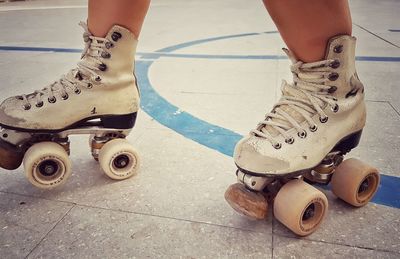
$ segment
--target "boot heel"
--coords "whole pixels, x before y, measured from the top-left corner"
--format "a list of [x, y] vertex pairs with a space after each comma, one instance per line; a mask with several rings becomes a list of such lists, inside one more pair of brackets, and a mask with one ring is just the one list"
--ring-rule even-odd
[[105, 128], [124, 129], [130, 129], [134, 127], [136, 120], [137, 116], [137, 112], [133, 113], [124, 115], [119, 115], [105, 116], [101, 118], [100, 119], [102, 123]]
[[341, 140], [334, 148], [333, 150], [338, 151], [340, 151], [345, 154], [346, 153], [347, 153], [352, 149], [358, 146], [359, 143], [361, 138], [362, 132], [362, 130], [355, 132]]

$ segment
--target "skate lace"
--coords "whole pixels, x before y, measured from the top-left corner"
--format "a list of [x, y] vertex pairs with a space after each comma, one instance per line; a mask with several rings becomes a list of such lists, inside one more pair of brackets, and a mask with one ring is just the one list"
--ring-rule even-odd
[[[319, 119], [321, 123], [325, 123], [329, 119], [323, 109], [330, 104], [332, 111], [336, 112], [338, 108], [336, 103], [337, 99], [331, 95], [331, 92], [336, 90], [336, 87], [328, 85], [329, 77], [332, 72], [331, 64], [337, 60], [324, 60], [322, 61], [307, 63], [297, 61], [290, 67], [293, 74], [293, 83], [289, 84], [284, 80], [282, 84], [282, 97], [274, 106], [271, 112], [266, 114], [264, 120], [259, 123], [257, 128], [251, 131], [251, 134], [268, 140], [277, 149], [281, 147], [281, 143], [278, 142], [277, 137], [281, 134], [285, 139], [286, 143], [292, 144], [295, 140], [291, 136], [288, 131], [294, 128], [297, 132], [298, 136], [302, 138], [306, 137], [306, 131], [301, 124], [306, 121], [311, 132], [317, 130], [317, 125], [312, 118], [315, 114], [319, 114]], [[290, 58], [294, 60], [290, 53], [287, 53]]]
[[107, 39], [93, 36], [89, 30], [86, 23], [80, 21], [79, 25], [84, 28], [83, 38], [85, 43], [85, 47], [81, 56], [81, 60], [77, 63], [77, 67], [71, 70], [66, 74], [61, 76], [61, 78], [41, 90], [37, 90], [30, 94], [26, 95], [16, 96], [19, 100], [23, 101], [23, 106], [25, 110], [31, 109], [31, 103], [35, 102], [37, 107], [43, 106], [43, 98], [48, 96], [48, 101], [52, 103], [56, 102], [56, 93], [60, 94], [62, 99], [65, 100], [69, 97], [68, 93], [72, 92], [76, 94], [80, 94], [82, 88], [92, 88], [93, 84], [98, 84], [101, 80], [101, 78], [96, 71], [100, 71], [99, 67], [103, 64], [100, 58], [103, 53], [109, 54], [106, 50], [113, 44]]

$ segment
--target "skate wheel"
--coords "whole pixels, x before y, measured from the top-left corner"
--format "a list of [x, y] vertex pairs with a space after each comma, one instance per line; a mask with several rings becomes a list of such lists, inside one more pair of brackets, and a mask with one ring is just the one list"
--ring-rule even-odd
[[246, 216], [256, 219], [262, 219], [266, 218], [267, 214], [268, 204], [266, 198], [260, 193], [255, 192], [248, 190], [243, 184], [237, 183], [232, 185], [226, 190], [225, 195], [225, 199], [234, 210]]
[[288, 181], [279, 191], [274, 202], [274, 217], [296, 234], [300, 236], [306, 236], [314, 232], [321, 223], [328, 208], [328, 202], [326, 197], [322, 192], [310, 185], [299, 179]]
[[19, 152], [13, 148], [8, 144], [2, 141], [0, 141], [0, 167], [9, 170], [14, 170], [18, 168], [21, 164], [23, 159], [23, 153]]
[[380, 177], [379, 173], [376, 168], [372, 167], [365, 163], [357, 159], [352, 158], [344, 161], [337, 167], [332, 177], [332, 192], [339, 198], [354, 206], [359, 207], [363, 206], [371, 200], [379, 187]]
[[44, 189], [49, 189], [64, 184], [71, 174], [71, 163], [67, 153], [63, 147], [56, 143], [50, 142], [43, 142], [35, 144], [29, 148], [25, 154], [23, 162], [26, 176], [31, 183], [35, 186]]
[[122, 180], [131, 177], [137, 173], [139, 168], [140, 163], [140, 159], [138, 154], [136, 151], [128, 141], [124, 139], [113, 139], [105, 144], [101, 149], [99, 153], [99, 159], [100, 165], [106, 175], [113, 179], [118, 180]]

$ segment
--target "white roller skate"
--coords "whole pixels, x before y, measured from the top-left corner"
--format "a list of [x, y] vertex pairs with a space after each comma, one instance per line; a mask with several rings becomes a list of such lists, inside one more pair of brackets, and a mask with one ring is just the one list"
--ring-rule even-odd
[[238, 183], [230, 186], [225, 194], [226, 201], [237, 211], [251, 217], [261, 219], [266, 217], [268, 202], [274, 202], [274, 214], [277, 219], [298, 235], [305, 236], [315, 231], [323, 219], [328, 206], [327, 198], [322, 192], [305, 182], [327, 184], [331, 182], [333, 194], [355, 206], [362, 206], [369, 202], [377, 190], [380, 178], [377, 170], [356, 159], [349, 159], [343, 162], [343, 156], [358, 145], [366, 118], [366, 110], [364, 100], [364, 88], [355, 71], [355, 37], [343, 35], [332, 38], [327, 46], [325, 59], [317, 62], [305, 63], [295, 59], [290, 50], [285, 50], [292, 62], [293, 84], [284, 81], [282, 87], [282, 97], [261, 123], [236, 145], [234, 159], [238, 168], [237, 173]]
[[40, 188], [51, 188], [63, 184], [71, 174], [71, 163], [68, 157], [70, 143], [67, 136], [74, 134], [90, 134], [90, 145], [93, 157], [100, 162], [101, 167], [107, 175], [113, 179], [125, 179], [131, 177], [137, 172], [139, 164], [139, 157], [136, 151], [125, 139], [135, 124], [137, 114], [139, 107], [139, 93], [134, 74], [134, 60], [137, 42], [136, 37], [127, 29], [116, 25], [111, 28], [105, 38], [92, 36], [85, 23], [81, 23], [85, 30], [84, 36], [85, 47], [77, 67], [71, 70], [57, 81], [45, 88], [26, 95], [17, 96], [6, 99], [0, 106], [0, 167], [11, 170], [18, 168], [23, 161], [26, 176], [32, 184]]

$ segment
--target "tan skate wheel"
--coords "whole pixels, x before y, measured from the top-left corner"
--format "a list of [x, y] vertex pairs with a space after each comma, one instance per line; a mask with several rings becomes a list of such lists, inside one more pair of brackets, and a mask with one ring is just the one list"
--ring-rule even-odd
[[2, 141], [0, 141], [0, 167], [9, 170], [14, 170], [18, 168], [21, 164], [23, 159], [23, 153], [19, 152], [13, 148], [12, 147], [12, 146]]
[[50, 142], [43, 142], [35, 144], [29, 148], [25, 154], [23, 162], [26, 176], [31, 183], [35, 186], [44, 189], [49, 189], [64, 184], [71, 174], [71, 163], [67, 153], [63, 147], [56, 143]]
[[279, 191], [274, 202], [274, 217], [296, 234], [300, 236], [306, 236], [314, 232], [318, 227], [322, 221], [328, 208], [328, 202], [326, 196], [322, 192], [310, 185], [299, 179], [288, 181]]
[[331, 183], [332, 185], [332, 192], [339, 198], [354, 206], [359, 207], [363, 206], [371, 200], [379, 187], [380, 177], [378, 170], [357, 159], [352, 158], [344, 161], [337, 167], [332, 177]]
[[140, 159], [138, 154], [136, 151], [128, 141], [124, 139], [113, 139], [105, 144], [101, 149], [99, 155], [99, 159], [100, 165], [106, 175], [113, 179], [118, 180], [122, 180], [131, 177], [137, 173], [139, 169], [140, 163]]
[[267, 214], [268, 204], [266, 198], [260, 193], [255, 192], [248, 190], [243, 184], [237, 183], [232, 185], [226, 190], [225, 195], [225, 199], [233, 209], [239, 213], [254, 219], [262, 219], [266, 218]]

